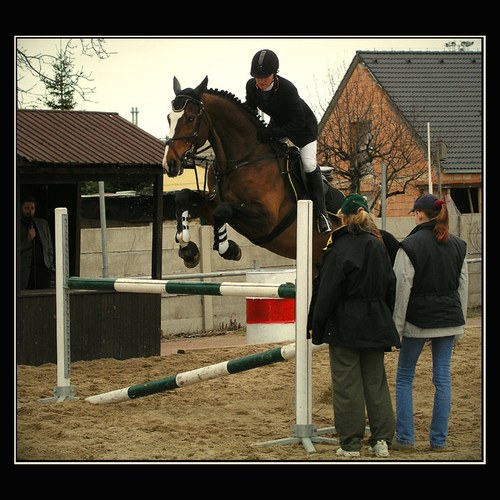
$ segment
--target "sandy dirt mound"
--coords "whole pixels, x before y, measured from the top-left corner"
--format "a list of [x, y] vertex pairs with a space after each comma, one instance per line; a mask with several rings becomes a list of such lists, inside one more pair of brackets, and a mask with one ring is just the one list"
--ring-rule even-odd
[[[108, 359], [74, 362], [71, 366], [71, 380], [79, 400], [60, 403], [41, 403], [40, 399], [51, 396], [57, 380], [55, 364], [17, 367], [17, 405], [15, 462], [102, 461], [222, 462], [229, 461], [261, 462], [272, 461], [387, 461], [371, 457], [366, 445], [359, 459], [338, 458], [335, 454], [337, 444], [315, 443], [316, 453], [307, 454], [302, 444], [272, 445], [259, 446], [255, 444], [292, 436], [292, 428], [295, 423], [295, 359], [112, 405], [94, 405], [85, 401], [86, 397], [170, 376], [175, 374], [270, 349], [277, 344], [194, 350], [168, 356], [123, 360]], [[414, 389], [416, 448], [412, 453], [392, 452], [388, 461], [449, 461], [456, 462], [483, 461], [482, 330], [478, 327], [468, 327], [464, 338], [456, 345], [452, 362], [453, 401], [447, 452], [437, 453], [429, 451], [428, 437], [434, 390], [432, 385], [430, 347], [426, 345], [419, 361]], [[313, 354], [313, 422], [319, 429], [333, 426], [331, 386], [327, 349]], [[393, 397], [398, 352], [386, 353], [386, 367]]]

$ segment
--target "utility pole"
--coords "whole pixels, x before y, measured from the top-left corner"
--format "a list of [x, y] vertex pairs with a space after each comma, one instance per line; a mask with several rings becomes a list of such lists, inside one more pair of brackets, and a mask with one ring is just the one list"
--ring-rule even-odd
[[439, 139], [436, 143], [436, 148], [435, 153], [438, 175], [438, 187], [439, 197], [442, 198], [442, 177], [441, 160], [445, 160], [447, 157], [447, 146], [445, 142]]
[[382, 179], [381, 180], [381, 214], [382, 230], [386, 230], [386, 214], [387, 180], [387, 167], [385, 161], [383, 161], [381, 167], [381, 174]]
[[433, 194], [433, 183], [432, 179], [431, 158], [431, 145], [430, 126], [430, 122], [427, 122], [427, 130], [428, 162], [428, 190], [429, 194]]

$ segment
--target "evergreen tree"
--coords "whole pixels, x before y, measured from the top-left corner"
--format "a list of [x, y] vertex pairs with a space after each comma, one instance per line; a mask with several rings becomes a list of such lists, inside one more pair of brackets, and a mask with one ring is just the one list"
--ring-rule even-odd
[[[50, 97], [59, 104], [58, 98], [60, 94], [56, 80], [51, 74], [58, 74], [60, 70], [67, 75], [65, 79], [77, 97], [83, 101], [92, 102], [90, 98], [95, 92], [95, 87], [87, 87], [87, 82], [92, 82], [91, 74], [86, 74], [81, 70], [67, 73], [77, 59], [74, 55], [79, 49], [79, 56], [96, 57], [101, 60], [108, 59], [113, 53], [108, 51], [105, 47], [105, 40], [101, 38], [94, 38], [86, 39], [82, 38], [77, 40], [73, 39], [59, 39], [60, 53], [56, 56], [51, 53], [31, 53], [22, 46], [22, 42], [18, 41], [16, 48], [17, 72], [17, 104], [20, 109], [32, 108], [37, 109], [42, 103], [44, 107], [49, 99], [48, 88], [43, 84], [49, 83], [56, 94]], [[59, 64], [62, 58], [68, 60], [63, 64]], [[34, 78], [37, 82], [32, 84]], [[60, 107], [56, 109], [69, 109]]]
[[53, 77], [43, 77], [42, 80], [46, 88], [46, 95], [43, 103], [51, 109], [66, 110], [70, 110], [75, 108], [76, 104], [74, 97], [75, 89], [78, 85], [79, 80], [84, 75], [80, 72], [74, 72], [74, 64], [70, 54], [65, 50], [58, 50], [55, 61], [52, 66], [53, 72]]

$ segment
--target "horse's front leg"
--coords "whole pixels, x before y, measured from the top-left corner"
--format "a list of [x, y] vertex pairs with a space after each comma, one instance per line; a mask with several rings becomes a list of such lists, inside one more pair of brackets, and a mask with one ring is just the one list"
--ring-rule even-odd
[[232, 240], [228, 240], [227, 231], [227, 222], [232, 219], [233, 211], [233, 205], [227, 202], [223, 202], [217, 206], [213, 213], [214, 223], [214, 242], [213, 249], [217, 251], [225, 259], [239, 261], [241, 258], [241, 249], [237, 243]]
[[[277, 221], [265, 208], [262, 204], [255, 203], [247, 204], [240, 203], [222, 202], [213, 210], [214, 228], [214, 250], [217, 250], [222, 257], [228, 260], [241, 260], [241, 248], [232, 240], [228, 240], [227, 235], [227, 223], [246, 226], [250, 228], [254, 228], [264, 232], [264, 235], [271, 231]], [[237, 231], [245, 236], [245, 233], [236, 227]]]
[[187, 189], [183, 189], [175, 196], [176, 213], [177, 227], [176, 229], [175, 240], [179, 245], [178, 255], [182, 258], [186, 267], [191, 268], [195, 267], [199, 264], [200, 256], [199, 248], [194, 242], [190, 241], [190, 235], [188, 217], [189, 219], [189, 210], [194, 192]]

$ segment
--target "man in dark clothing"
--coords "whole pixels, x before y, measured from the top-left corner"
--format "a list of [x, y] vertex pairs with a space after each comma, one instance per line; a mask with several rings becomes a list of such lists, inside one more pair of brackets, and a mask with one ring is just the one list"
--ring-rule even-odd
[[36, 200], [32, 197], [23, 198], [21, 209], [20, 237], [21, 243], [21, 260], [20, 289], [40, 289], [51, 288], [54, 286], [53, 279], [55, 271], [54, 264], [54, 251], [49, 226], [47, 221], [41, 218], [35, 217], [36, 205]]
[[287, 138], [299, 148], [309, 194], [318, 212], [318, 230], [320, 234], [328, 234], [332, 228], [328, 213], [326, 208], [321, 170], [316, 163], [316, 158], [318, 126], [315, 116], [311, 109], [299, 95], [296, 87], [289, 81], [282, 77], [277, 76], [279, 61], [277, 56], [273, 51], [265, 49], [258, 52], [254, 55], [251, 66], [251, 78], [246, 85], [246, 104], [255, 109], [259, 109], [270, 117], [270, 121], [267, 127], [258, 130], [257, 137], [260, 142], [265, 142]]

